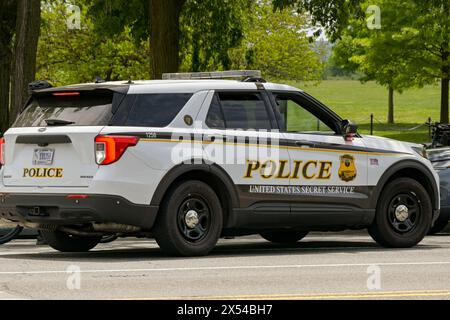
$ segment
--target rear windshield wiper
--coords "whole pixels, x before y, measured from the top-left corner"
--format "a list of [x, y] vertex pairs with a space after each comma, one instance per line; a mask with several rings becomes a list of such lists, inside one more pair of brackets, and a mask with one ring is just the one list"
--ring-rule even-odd
[[60, 119], [46, 119], [45, 121], [48, 126], [57, 126], [62, 125], [60, 126], [75, 124], [75, 122], [71, 121], [64, 120]]

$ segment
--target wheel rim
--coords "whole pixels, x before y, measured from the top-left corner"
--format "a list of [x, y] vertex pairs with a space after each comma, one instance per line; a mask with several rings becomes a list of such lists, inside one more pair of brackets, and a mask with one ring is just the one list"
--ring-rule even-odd
[[178, 213], [178, 228], [186, 240], [190, 242], [198, 242], [205, 238], [209, 230], [211, 222], [211, 218], [210, 209], [205, 199], [199, 195], [189, 195], [183, 202], [179, 208]]
[[418, 223], [420, 217], [421, 209], [420, 205], [420, 201], [415, 194], [411, 193], [403, 193], [397, 195], [393, 197], [389, 205], [389, 221], [392, 228], [398, 233], [402, 234], [410, 232], [415, 229]]

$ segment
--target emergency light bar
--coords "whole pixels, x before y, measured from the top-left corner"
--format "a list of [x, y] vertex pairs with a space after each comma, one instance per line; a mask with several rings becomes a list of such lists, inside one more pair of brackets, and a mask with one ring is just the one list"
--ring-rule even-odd
[[216, 79], [239, 78], [261, 78], [261, 71], [257, 70], [231, 70], [229, 71], [205, 72], [180, 73], [165, 73], [161, 76], [163, 80], [185, 80], [206, 79]]

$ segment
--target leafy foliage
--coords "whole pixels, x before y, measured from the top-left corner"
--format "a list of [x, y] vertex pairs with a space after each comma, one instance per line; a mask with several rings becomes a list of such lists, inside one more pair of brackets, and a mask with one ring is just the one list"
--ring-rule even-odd
[[[387, 0], [370, 0], [361, 6], [362, 11], [370, 4], [378, 5], [381, 9], [382, 17], [382, 30], [369, 30], [365, 24], [365, 21], [356, 19], [351, 20], [350, 27], [343, 32], [342, 38], [335, 48], [334, 57], [340, 65], [355, 70], [360, 70], [366, 75], [362, 80], [374, 80], [381, 84], [392, 88], [398, 91], [415, 86], [421, 87], [428, 83], [432, 83], [446, 76], [443, 71], [449, 63], [448, 59], [444, 59], [445, 54], [448, 50], [449, 28], [449, 15], [445, 11], [445, 1]], [[445, 92], [442, 93], [444, 103], [445, 98]], [[443, 107], [448, 109], [448, 92], [447, 94], [447, 107]]]
[[321, 46], [316, 43], [311, 43], [307, 35], [309, 25], [306, 16], [290, 9], [284, 9], [273, 13], [270, 1], [260, 1], [255, 7], [245, 27], [244, 36], [245, 41], [239, 48], [232, 50], [234, 68], [245, 69], [261, 69], [265, 77], [275, 80], [281, 79], [304, 80], [319, 80], [323, 67], [323, 51]]
[[244, 34], [243, 26], [248, 22], [250, 12], [253, 7], [254, 0], [191, 0], [187, 1], [183, 9], [180, 23], [182, 36], [181, 39], [181, 57], [183, 61], [182, 66], [182, 70], [197, 71], [228, 69], [231, 67], [231, 60], [229, 56], [229, 49], [236, 47], [240, 44]]
[[334, 40], [338, 39], [342, 30], [346, 28], [349, 20], [357, 17], [361, 18], [364, 14], [359, 5], [362, 0], [273, 0], [274, 9], [282, 9], [288, 7], [293, 7], [299, 12], [307, 12], [311, 15], [312, 23], [321, 25], [328, 33], [331, 39]]
[[149, 49], [147, 41], [136, 41], [132, 34], [131, 27], [127, 27], [119, 33], [110, 37], [102, 36], [94, 31], [94, 25], [87, 13], [87, 5], [82, 6], [81, 19], [81, 30], [68, 30], [66, 23], [68, 15], [66, 4], [61, 0], [55, 0], [47, 3], [43, 8], [42, 16], [41, 35], [38, 48], [37, 78], [49, 80], [53, 84], [59, 85], [72, 83], [89, 82], [98, 77], [108, 80], [116, 80], [148, 78], [149, 69], [148, 53]]
[[[250, 9], [254, 0], [188, 0], [184, 2], [180, 20], [180, 58], [182, 70], [201, 71], [215, 69], [230, 69], [230, 58], [228, 54], [229, 49], [238, 46], [243, 36], [243, 28], [244, 20]], [[101, 35], [112, 36], [120, 33], [128, 27], [131, 35], [139, 41], [147, 40], [149, 36], [149, 10], [148, 1], [128, 0], [103, 0], [97, 1], [87, 0], [91, 6], [89, 11], [95, 26], [95, 31]]]

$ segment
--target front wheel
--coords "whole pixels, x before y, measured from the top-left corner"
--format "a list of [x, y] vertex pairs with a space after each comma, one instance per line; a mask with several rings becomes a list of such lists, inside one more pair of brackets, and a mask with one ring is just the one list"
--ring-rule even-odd
[[425, 236], [430, 229], [432, 218], [432, 205], [430, 197], [424, 187], [418, 181], [408, 178], [399, 178], [391, 182], [386, 186], [379, 199], [376, 211], [376, 216], [374, 221], [368, 229], [370, 235], [377, 243], [385, 247], [402, 248], [411, 247], [419, 243]]
[[214, 247], [218, 240], [222, 230], [223, 218], [220, 201], [213, 189], [206, 184], [200, 181], [185, 181], [171, 188], [166, 196], [156, 222], [154, 230], [155, 239], [160, 247], [166, 254], [178, 256], [199, 256], [208, 254]]
[[260, 233], [261, 237], [268, 241], [275, 243], [295, 243], [299, 241], [305, 237], [308, 233], [307, 231], [296, 231], [288, 230], [286, 231], [280, 231], [272, 232]]
[[63, 252], [86, 252], [93, 248], [100, 242], [101, 238], [97, 236], [91, 237], [82, 237], [71, 235], [61, 231], [55, 231], [41, 230], [41, 234], [45, 242], [51, 247], [56, 250]]

